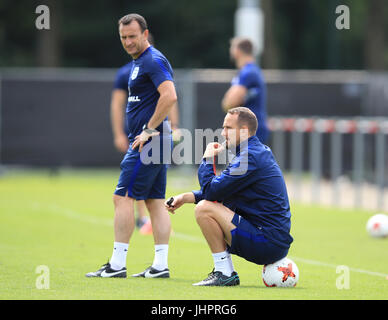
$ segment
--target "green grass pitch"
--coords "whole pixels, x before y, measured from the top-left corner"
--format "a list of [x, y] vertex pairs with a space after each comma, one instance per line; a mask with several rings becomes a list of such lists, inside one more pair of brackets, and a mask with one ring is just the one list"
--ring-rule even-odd
[[[63, 170], [58, 174], [51, 175], [44, 171], [10, 171], [0, 178], [0, 299], [78, 299], [189, 300], [312, 299], [388, 299], [388, 239], [371, 239], [364, 229], [367, 221], [374, 212], [328, 208], [292, 203], [292, 234], [295, 239], [288, 256], [297, 263], [300, 273], [299, 282], [295, 288], [267, 288], [261, 280], [261, 267], [234, 256], [233, 261], [241, 280], [241, 286], [227, 288], [193, 287], [192, 283], [202, 280], [211, 270], [213, 266], [211, 255], [193, 215], [194, 205], [187, 205], [179, 210], [172, 218], [173, 233], [170, 243], [169, 257], [170, 279], [91, 279], [84, 277], [87, 272], [94, 271], [109, 259], [112, 253], [113, 233], [113, 207], [111, 198], [119, 172], [115, 170]], [[144, 236], [135, 231], [130, 243], [127, 262], [128, 275], [139, 272], [150, 265], [153, 259], [153, 236]], [[195, 175], [170, 170], [168, 181], [167, 197], [198, 188]], [[48, 267], [48, 289], [38, 289], [37, 280], [41, 275], [38, 266]], [[349, 269], [348, 287], [340, 289], [345, 276]], [[336, 268], [345, 265], [346, 270]]]

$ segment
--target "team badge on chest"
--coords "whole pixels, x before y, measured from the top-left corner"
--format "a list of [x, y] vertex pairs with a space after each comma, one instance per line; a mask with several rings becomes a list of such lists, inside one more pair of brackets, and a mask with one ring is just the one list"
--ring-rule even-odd
[[135, 67], [133, 71], [131, 76], [131, 80], [135, 80], [137, 78], [139, 71], [139, 67]]

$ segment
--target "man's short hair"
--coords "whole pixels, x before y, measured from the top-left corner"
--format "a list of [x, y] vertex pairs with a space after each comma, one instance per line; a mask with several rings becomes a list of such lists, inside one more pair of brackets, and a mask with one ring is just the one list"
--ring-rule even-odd
[[255, 135], [258, 128], [258, 121], [256, 116], [249, 108], [243, 107], [238, 107], [228, 110], [228, 113], [233, 115], [238, 113], [238, 117], [237, 121], [241, 128], [241, 126], [245, 125], [249, 128], [248, 129], [250, 135]]
[[251, 40], [247, 38], [241, 38], [237, 37], [232, 39], [231, 38], [231, 43], [233, 44], [241, 51], [245, 54], [248, 55], [253, 55], [254, 48], [253, 44]]
[[144, 17], [140, 15], [135, 13], [131, 13], [131, 14], [126, 15], [119, 20], [118, 23], [119, 27], [122, 23], [124, 25], [128, 25], [133, 21], [137, 21], [141, 29], [141, 32], [143, 32], [148, 29], [147, 23]]

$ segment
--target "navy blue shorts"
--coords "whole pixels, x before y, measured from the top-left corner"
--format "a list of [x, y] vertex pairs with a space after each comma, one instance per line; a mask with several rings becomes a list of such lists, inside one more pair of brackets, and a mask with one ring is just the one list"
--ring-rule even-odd
[[[132, 151], [132, 144], [131, 144], [128, 151], [124, 157], [120, 165], [121, 171], [118, 183], [114, 193], [115, 195], [124, 196], [128, 195], [128, 196], [137, 200], [156, 199], [165, 199], [167, 168], [167, 164], [163, 162], [163, 153], [157, 156], [156, 161], [152, 162], [152, 153], [146, 144], [140, 154], [137, 149]], [[159, 143], [158, 138], [153, 140]], [[147, 154], [151, 157], [146, 157]], [[152, 144], [148, 144], [149, 147]]]
[[273, 263], [287, 256], [288, 252], [288, 249], [282, 248], [270, 242], [264, 235], [261, 229], [256, 227], [239, 215], [235, 214], [231, 222], [237, 227], [231, 231], [232, 237], [232, 241], [231, 246], [228, 246], [228, 250], [231, 254], [235, 254], [251, 262], [261, 265]]

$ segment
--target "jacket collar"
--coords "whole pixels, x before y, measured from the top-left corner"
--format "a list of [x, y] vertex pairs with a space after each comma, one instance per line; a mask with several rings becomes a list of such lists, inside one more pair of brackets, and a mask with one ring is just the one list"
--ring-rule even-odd
[[229, 149], [231, 152], [237, 156], [240, 154], [241, 150], [242, 147], [243, 149], [247, 147], [249, 148], [250, 145], [255, 144], [258, 142], [260, 142], [256, 135], [255, 135], [250, 137], [246, 140], [245, 140], [238, 145], [235, 149]]

